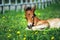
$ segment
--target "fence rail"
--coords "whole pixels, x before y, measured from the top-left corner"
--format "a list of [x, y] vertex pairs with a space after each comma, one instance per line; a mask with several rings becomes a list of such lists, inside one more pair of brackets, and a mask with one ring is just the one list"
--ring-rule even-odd
[[12, 3], [12, 0], [8, 0], [7, 4], [6, 2], [5, 4], [5, 0], [1, 0], [0, 3], [0, 12], [4, 13], [6, 9], [7, 10], [16, 10], [17, 11], [19, 9], [23, 10], [24, 5], [33, 5], [31, 4], [35, 5], [39, 5], [36, 7], [40, 9], [41, 7], [43, 9], [49, 5], [56, 2], [54, 1], [56, 0], [20, 0], [20, 3], [18, 0], [14, 0]]

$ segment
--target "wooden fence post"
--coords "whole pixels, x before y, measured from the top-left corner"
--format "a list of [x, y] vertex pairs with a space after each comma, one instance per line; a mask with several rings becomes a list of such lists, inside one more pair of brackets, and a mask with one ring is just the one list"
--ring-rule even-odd
[[42, 9], [44, 9], [44, 0], [42, 0]]
[[21, 10], [23, 13], [23, 0], [21, 0]]
[[2, 0], [2, 7], [1, 5], [2, 9], [2, 13], [4, 14], [4, 0]]
[[32, 3], [32, 0], [30, 0], [30, 3]]
[[10, 12], [11, 1], [12, 0], [9, 0], [9, 10]]
[[50, 0], [48, 0], [48, 6], [50, 6]]
[[30, 3], [30, 6], [34, 5], [32, 3], [31, 5], [32, 1], [32, 0], [30, 0], [29, 4]]
[[15, 10], [17, 13], [17, 0], [15, 0]]
[[53, 0], [54, 5], [55, 4], [55, 0]]
[[38, 8], [40, 9], [41, 8], [41, 4], [40, 0], [38, 0]]
[[34, 0], [34, 3], [36, 3], [36, 0]]
[[47, 0], [45, 0], [45, 7], [47, 7]]
[[26, 1], [25, 3], [27, 3], [27, 0]]

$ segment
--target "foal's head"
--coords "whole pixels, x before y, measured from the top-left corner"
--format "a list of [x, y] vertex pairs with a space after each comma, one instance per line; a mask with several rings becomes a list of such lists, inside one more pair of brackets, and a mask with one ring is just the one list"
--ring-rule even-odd
[[32, 28], [34, 19], [34, 14], [35, 8], [27, 7], [25, 10], [25, 15], [26, 19], [28, 22], [28, 27], [29, 29]]

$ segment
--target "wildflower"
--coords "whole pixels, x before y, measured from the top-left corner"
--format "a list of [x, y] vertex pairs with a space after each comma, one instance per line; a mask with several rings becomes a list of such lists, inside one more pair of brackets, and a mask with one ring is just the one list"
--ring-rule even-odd
[[18, 17], [18, 15], [15, 16]]
[[36, 35], [38, 32], [35, 32]]
[[46, 34], [46, 32], [43, 32], [43, 34]]
[[1, 20], [4, 22], [6, 22], [6, 20]]
[[20, 35], [20, 31], [17, 31], [17, 34]]
[[25, 15], [21, 16], [24, 18], [25, 18]]
[[6, 16], [1, 17], [4, 19], [5, 17]]
[[26, 37], [24, 37], [23, 40], [26, 40]]
[[11, 37], [11, 34], [8, 34], [7, 38], [8, 36], [8, 38]]
[[9, 33], [11, 31], [9, 28]]
[[16, 17], [19, 17], [21, 15], [16, 15]]
[[15, 27], [13, 24], [11, 27]]
[[25, 35], [24, 35], [25, 37], [27, 36]]
[[37, 14], [40, 15], [40, 13]]
[[15, 20], [13, 20], [13, 23], [17, 23], [17, 21]]
[[7, 16], [10, 18], [12, 16]]
[[51, 40], [54, 40], [54, 36], [53, 37], [52, 35]]

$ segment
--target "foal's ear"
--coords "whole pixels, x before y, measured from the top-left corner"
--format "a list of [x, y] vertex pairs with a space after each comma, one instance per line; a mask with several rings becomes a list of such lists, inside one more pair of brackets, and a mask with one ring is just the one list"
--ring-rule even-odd
[[27, 10], [25, 9], [30, 10], [31, 6], [30, 8], [30, 5], [24, 5], [24, 11], [25, 11]]
[[32, 8], [33, 13], [36, 9], [36, 5], [33, 5]]

